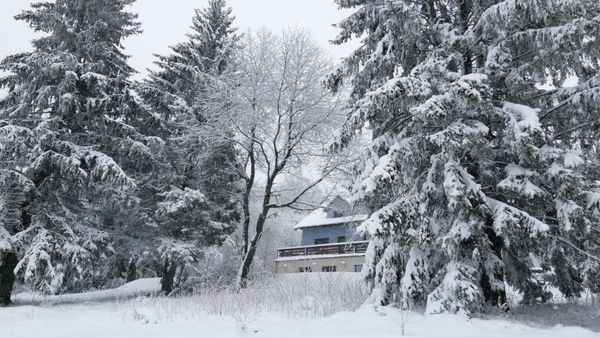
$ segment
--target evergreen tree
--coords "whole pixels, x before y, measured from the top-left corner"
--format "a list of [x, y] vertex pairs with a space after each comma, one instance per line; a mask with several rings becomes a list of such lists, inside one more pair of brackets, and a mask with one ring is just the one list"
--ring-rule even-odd
[[90, 288], [99, 277], [100, 269], [114, 251], [110, 236], [123, 230], [116, 211], [138, 204], [135, 195], [138, 180], [152, 170], [155, 151], [161, 144], [160, 139], [144, 136], [138, 127], [156, 125], [151, 117], [136, 105], [131, 94], [132, 86], [128, 79], [133, 71], [122, 51], [122, 39], [141, 32], [135, 16], [123, 10], [135, 0], [58, 0], [54, 2], [40, 2], [15, 17], [45, 35], [33, 41], [33, 51], [9, 56], [0, 63], [0, 70], [9, 73], [0, 79], [0, 87], [8, 89], [8, 95], [0, 101], [0, 182], [1, 188], [0, 241], [14, 253], [18, 253], [19, 260], [16, 270], [18, 279], [47, 294]]
[[146, 102], [167, 121], [178, 120], [185, 118], [194, 118], [202, 122], [207, 118], [203, 116], [206, 109], [208, 90], [213, 84], [214, 78], [226, 72], [240, 38], [233, 26], [234, 18], [231, 13], [232, 9], [226, 6], [225, 0], [210, 0], [207, 9], [196, 9], [191, 28], [193, 33], [188, 35], [189, 40], [171, 47], [172, 53], [165, 56], [156, 54], [159, 71], [150, 71], [149, 79], [145, 81], [141, 87], [141, 93]]
[[[368, 203], [374, 214], [362, 227], [374, 238], [367, 255], [367, 272], [376, 302], [427, 302], [427, 313], [478, 311], [485, 303], [504, 304], [506, 282], [524, 291], [526, 302], [542, 296], [542, 287], [531, 274], [533, 261], [541, 260], [541, 266], [554, 276], [553, 282], [567, 296], [577, 296], [585, 286], [593, 289], [599, 266], [598, 142], [599, 71], [600, 2], [589, 0], [562, 1], [514, 0], [458, 1], [336, 0], [341, 8], [356, 8], [356, 12], [340, 23], [341, 33], [335, 43], [343, 43], [354, 37], [364, 36], [361, 46], [347, 58], [329, 83], [334, 90], [349, 80], [352, 86], [352, 106], [335, 146], [342, 147], [365, 126], [372, 130], [372, 140], [362, 164], [358, 166], [353, 190], [356, 200]], [[562, 86], [568, 77], [577, 77], [576, 85]]]
[[222, 79], [232, 77], [231, 60], [240, 40], [233, 25], [234, 18], [224, 0], [210, 0], [206, 9], [196, 10], [188, 41], [172, 46], [172, 54], [165, 56], [157, 55], [159, 71], [150, 71], [150, 78], [137, 86], [147, 108], [159, 114], [166, 132], [166, 166], [160, 175], [160, 183], [152, 185], [155, 189], [149, 191], [148, 196], [158, 196], [156, 214], [165, 227], [170, 241], [159, 246], [164, 267], [163, 290], [166, 294], [171, 291], [172, 279], [176, 269], [182, 269], [186, 262], [195, 259], [201, 252], [190, 249], [199, 245], [220, 244], [233, 230], [233, 224], [239, 220], [238, 208], [239, 176], [235, 169], [238, 165], [236, 153], [232, 137], [227, 137], [228, 133], [214, 133], [211, 129], [231, 103], [231, 98]]

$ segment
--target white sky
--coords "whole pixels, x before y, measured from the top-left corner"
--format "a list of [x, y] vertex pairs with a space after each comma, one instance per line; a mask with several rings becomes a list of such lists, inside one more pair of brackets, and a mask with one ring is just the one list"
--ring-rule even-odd
[[[356, 43], [339, 46], [330, 45], [329, 41], [337, 36], [338, 29], [332, 26], [351, 13], [339, 10], [333, 0], [228, 0], [229, 5], [233, 7], [237, 27], [242, 31], [264, 27], [277, 31], [287, 27], [299, 27], [309, 29], [314, 37], [336, 60], [347, 55], [356, 47]], [[143, 75], [148, 67], [152, 67], [154, 53], [165, 54], [169, 52], [168, 46], [186, 40], [185, 34], [189, 32], [194, 8], [206, 7], [208, 0], [138, 0], [131, 10], [138, 13], [144, 32], [125, 41], [126, 53], [132, 56], [130, 64]], [[11, 54], [31, 50], [30, 42], [36, 35], [24, 22], [17, 21], [12, 18], [35, 0], [0, 0], [0, 59]]]

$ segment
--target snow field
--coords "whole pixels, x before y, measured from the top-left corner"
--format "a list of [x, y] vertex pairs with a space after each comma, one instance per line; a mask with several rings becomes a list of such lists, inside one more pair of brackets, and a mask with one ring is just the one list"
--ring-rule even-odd
[[[73, 295], [41, 297], [34, 298], [32, 294], [21, 294], [16, 297], [16, 307], [0, 308], [0, 338], [119, 338], [123, 337], [166, 338], [225, 338], [248, 337], [279, 338], [335, 338], [372, 337], [383, 338], [402, 337], [403, 323], [406, 337], [483, 338], [509, 337], [513, 338], [560, 337], [578, 338], [600, 337], [600, 333], [581, 328], [556, 325], [561, 320], [553, 320], [552, 316], [561, 316], [565, 310], [574, 311], [576, 307], [546, 308], [543, 316], [550, 320], [542, 321], [532, 318], [520, 318], [530, 326], [514, 322], [516, 317], [507, 315], [502, 319], [471, 319], [457, 315], [440, 315], [428, 316], [415, 312], [405, 312], [391, 307], [375, 308], [369, 304], [363, 305], [368, 294], [359, 274], [345, 273], [312, 273], [304, 274], [279, 275], [274, 279], [254, 284], [246, 290], [241, 291], [225, 288], [204, 289], [192, 296], [168, 298], [142, 295], [155, 293], [158, 289], [158, 279], [141, 279], [116, 289]], [[600, 305], [596, 308], [600, 315]]]
[[[330, 316], [314, 318], [291, 318], [281, 313], [262, 313], [255, 316], [239, 317], [226, 315], [220, 316], [197, 312], [194, 316], [181, 316], [180, 307], [191, 303], [183, 297], [179, 304], [162, 300], [137, 300], [138, 304], [116, 302], [87, 305], [63, 305], [52, 307], [25, 306], [0, 309], [0, 337], [7, 338], [107, 338], [130, 338], [134, 337], [155, 338], [233, 338], [240, 337], [275, 338], [357, 338], [361, 337], [394, 338], [402, 337], [401, 332], [402, 312], [394, 308], [380, 308], [376, 310], [367, 304], [354, 312], [344, 311]], [[521, 338], [586, 338], [599, 337], [599, 333], [580, 328], [556, 326], [549, 329], [531, 327], [504, 320], [467, 319], [457, 315], [441, 315], [427, 316], [411, 312], [408, 316], [405, 333], [405, 337], [432, 338], [498, 338], [502, 337]], [[149, 320], [144, 311], [149, 311], [157, 316]], [[193, 313], [198, 309], [190, 307], [189, 312]]]

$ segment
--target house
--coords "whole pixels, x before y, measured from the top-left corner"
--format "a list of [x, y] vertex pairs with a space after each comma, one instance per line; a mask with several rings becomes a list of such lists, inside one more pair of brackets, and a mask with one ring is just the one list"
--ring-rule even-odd
[[325, 207], [315, 210], [293, 228], [303, 232], [300, 246], [291, 247], [278, 249], [278, 253], [276, 261], [276, 273], [321, 272], [361, 272], [365, 259], [365, 253], [368, 246], [367, 237], [356, 232], [356, 227], [369, 216], [364, 209], [354, 210], [350, 203], [338, 196], [328, 203]]

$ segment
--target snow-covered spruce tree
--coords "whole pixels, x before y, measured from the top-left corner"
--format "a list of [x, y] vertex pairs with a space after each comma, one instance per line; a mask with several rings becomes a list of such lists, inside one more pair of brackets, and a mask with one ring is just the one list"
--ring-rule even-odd
[[[165, 56], [157, 55], [159, 70], [150, 72], [150, 78], [137, 86], [147, 108], [161, 115], [163, 125], [169, 133], [165, 136], [168, 167], [165, 178], [151, 194], [159, 197], [157, 215], [167, 228], [171, 243], [160, 245], [165, 274], [163, 292], [170, 293], [174, 270], [181, 270], [187, 261], [195, 259], [200, 252], [186, 258], [181, 252], [190, 253], [194, 250], [179, 250], [183, 244], [188, 249], [191, 242], [200, 245], [220, 244], [233, 230], [233, 226], [239, 218], [238, 208], [239, 176], [235, 171], [237, 158], [232, 137], [216, 136], [210, 129], [231, 100], [226, 92], [222, 92], [222, 78], [231, 75], [231, 59], [240, 39], [233, 25], [234, 16], [224, 0], [210, 0], [206, 9], [196, 10], [189, 40], [172, 47], [172, 54]], [[178, 200], [174, 196], [185, 196], [184, 200], [190, 202], [193, 198], [195, 206], [177, 204], [175, 209], [163, 207]]]
[[9, 73], [0, 79], [0, 87], [8, 89], [8, 95], [0, 101], [0, 182], [2, 194], [0, 218], [0, 241], [20, 258], [15, 271], [19, 280], [40, 291], [52, 293], [86, 289], [93, 285], [100, 267], [112, 253], [110, 235], [119, 231], [119, 223], [108, 222], [106, 218], [116, 206], [134, 205], [138, 201], [135, 197], [136, 180], [150, 170], [153, 162], [153, 147], [161, 144], [160, 140], [140, 134], [136, 125], [153, 126], [152, 119], [136, 106], [130, 93], [132, 87], [127, 78], [134, 72], [127, 64], [121, 45], [123, 39], [140, 31], [134, 15], [123, 10], [135, 0], [58, 0], [33, 4], [31, 8], [15, 17], [45, 35], [33, 41], [33, 51], [9, 56], [0, 63], [0, 70]]
[[[600, 3], [594, 0], [416, 1], [390, 0], [336, 0], [341, 8], [355, 8], [356, 12], [340, 23], [341, 33], [335, 43], [363, 36], [362, 46], [345, 59], [344, 65], [329, 80], [335, 90], [344, 80], [352, 82], [352, 107], [334, 147], [342, 147], [365, 127], [372, 131], [372, 141], [358, 170], [353, 190], [357, 201], [365, 201], [374, 213], [362, 226], [374, 239], [367, 253], [367, 277], [374, 287], [373, 298], [379, 304], [398, 301], [427, 303], [427, 313], [478, 311], [485, 303], [500, 304], [505, 303], [505, 281], [523, 291], [527, 302], [541, 296], [541, 287], [531, 273], [532, 263], [537, 261], [554, 276], [553, 282], [567, 296], [577, 296], [584, 287], [597, 288], [599, 230], [598, 143]], [[564, 83], [568, 77], [577, 77], [577, 84], [565, 88]]]
[[183, 284], [188, 277], [191, 266], [204, 256], [204, 250], [208, 245], [221, 245], [233, 230], [235, 218], [228, 218], [219, 213], [222, 207], [209, 199], [206, 195], [195, 189], [187, 187], [180, 189], [172, 185], [165, 188], [163, 193], [157, 193], [158, 198], [152, 218], [157, 226], [158, 231], [151, 242], [154, 253], [149, 257], [140, 257], [158, 263], [158, 273], [161, 277], [161, 288], [163, 293], [168, 295]]
[[234, 19], [231, 8], [227, 7], [225, 0], [210, 0], [207, 8], [196, 10], [191, 27], [193, 33], [188, 35], [189, 40], [171, 47], [172, 53], [166, 56], [156, 55], [158, 59], [155, 63], [160, 68], [156, 71], [150, 71], [149, 79], [140, 86], [141, 94], [147, 103], [167, 120], [190, 115], [202, 120], [203, 109], [206, 93], [210, 88], [213, 77], [220, 75], [227, 71], [233, 54], [238, 45], [240, 37], [233, 26]]

